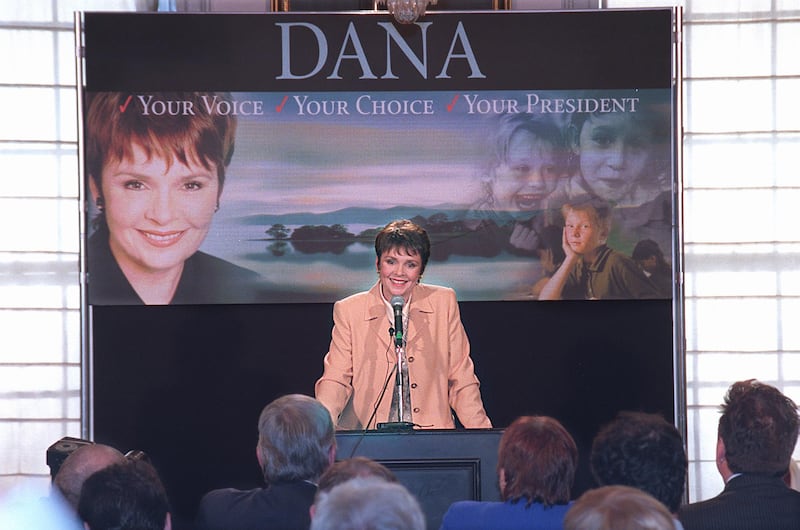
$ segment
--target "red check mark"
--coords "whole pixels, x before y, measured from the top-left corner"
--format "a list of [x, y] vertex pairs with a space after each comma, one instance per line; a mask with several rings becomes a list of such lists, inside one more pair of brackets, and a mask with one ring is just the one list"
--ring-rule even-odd
[[281, 113], [283, 109], [289, 98], [289, 96], [285, 95], [282, 100], [280, 104], [276, 106], [276, 112]]
[[128, 106], [132, 99], [132, 95], [129, 95], [124, 104], [120, 105], [119, 108], [121, 113], [125, 113], [126, 110]]
[[460, 95], [458, 94], [456, 94], [452, 100], [450, 104], [447, 105], [447, 111], [450, 112], [452, 111], [455, 105], [458, 100]]

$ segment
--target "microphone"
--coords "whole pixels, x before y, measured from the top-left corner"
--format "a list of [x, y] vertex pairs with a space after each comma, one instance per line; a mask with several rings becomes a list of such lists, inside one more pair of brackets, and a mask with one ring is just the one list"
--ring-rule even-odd
[[390, 303], [393, 309], [394, 315], [394, 334], [395, 344], [398, 348], [403, 346], [403, 316], [402, 311], [404, 303], [403, 296], [392, 296]]

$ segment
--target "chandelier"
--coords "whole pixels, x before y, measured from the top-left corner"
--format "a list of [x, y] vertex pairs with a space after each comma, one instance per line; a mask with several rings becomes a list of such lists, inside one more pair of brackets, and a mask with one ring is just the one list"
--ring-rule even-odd
[[395, 20], [399, 23], [404, 24], [410, 24], [415, 22], [419, 17], [424, 15], [428, 5], [435, 5], [438, 0], [379, 0], [379, 4], [385, 4], [389, 13], [394, 16]]

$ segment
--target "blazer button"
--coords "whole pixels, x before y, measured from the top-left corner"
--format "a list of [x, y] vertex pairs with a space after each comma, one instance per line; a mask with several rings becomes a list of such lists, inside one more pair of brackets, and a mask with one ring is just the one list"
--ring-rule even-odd
[[412, 383], [411, 386], [412, 390], [413, 389], [417, 388], [417, 384], [416, 383]]
[[413, 410], [414, 413], [419, 413], [420, 411], [420, 409], [415, 407]]
[[408, 358], [408, 362], [414, 362], [414, 358], [415, 357], [411, 356]]

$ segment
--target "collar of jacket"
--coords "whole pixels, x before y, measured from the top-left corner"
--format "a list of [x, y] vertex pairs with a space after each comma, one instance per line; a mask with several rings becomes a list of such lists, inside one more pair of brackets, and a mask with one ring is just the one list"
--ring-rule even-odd
[[[433, 313], [434, 309], [430, 301], [430, 297], [432, 293], [432, 289], [425, 285], [420, 283], [415, 286], [413, 291], [412, 300], [409, 309], [409, 322], [413, 321], [413, 315], [415, 312], [426, 313]], [[383, 318], [386, 314], [385, 306], [380, 291], [380, 284], [378, 281], [368, 292], [370, 301], [365, 309], [364, 320], [368, 321]]]

